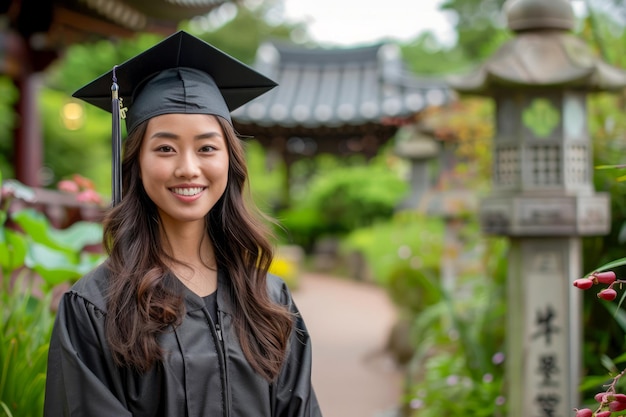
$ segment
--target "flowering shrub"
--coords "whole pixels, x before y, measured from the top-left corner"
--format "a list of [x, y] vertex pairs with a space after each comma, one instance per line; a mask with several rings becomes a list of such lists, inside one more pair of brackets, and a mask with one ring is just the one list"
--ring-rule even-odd
[[[576, 413], [576, 417], [610, 417], [615, 412], [626, 410], [626, 395], [617, 392], [617, 385], [620, 380], [626, 373], [626, 369], [624, 369], [613, 378], [610, 384], [606, 385], [606, 390], [602, 392], [597, 393], [594, 398], [598, 404], [595, 410], [589, 408], [575, 409]], [[615, 288], [617, 286], [621, 289], [622, 285], [626, 283], [626, 280], [617, 279], [616, 275], [614, 271], [609, 270], [607, 271], [595, 271], [583, 278], [577, 279], [573, 283], [574, 286], [582, 290], [588, 290], [598, 285], [598, 290], [597, 297], [607, 301], [614, 301], [617, 297], [617, 292]], [[612, 264], [617, 265], [617, 263]]]

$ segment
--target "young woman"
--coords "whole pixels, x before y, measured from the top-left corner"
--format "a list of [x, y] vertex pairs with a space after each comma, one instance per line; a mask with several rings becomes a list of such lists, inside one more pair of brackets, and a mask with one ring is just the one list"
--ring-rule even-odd
[[[220, 80], [234, 74], [230, 66], [244, 72], [234, 82], [249, 85], [249, 68], [182, 31], [118, 68], [114, 78], [130, 80], [132, 86], [124, 104], [128, 104], [127, 130], [122, 167], [122, 197], [119, 203], [110, 209], [104, 221], [104, 244], [109, 256], [105, 263], [78, 281], [60, 302], [50, 346], [44, 416], [141, 416], [316, 417], [321, 415], [311, 383], [311, 346], [307, 330], [284, 282], [267, 272], [273, 256], [267, 229], [246, 200], [247, 173], [243, 147], [232, 126], [229, 114], [233, 106]], [[209, 67], [181, 62], [180, 57], [208, 53], [217, 58]], [[97, 101], [90, 92], [103, 84], [98, 80], [79, 91], [90, 102]], [[157, 55], [161, 66], [154, 74], [135, 74], [154, 71], [155, 67], [145, 63]], [[260, 95], [259, 88], [247, 97]]]

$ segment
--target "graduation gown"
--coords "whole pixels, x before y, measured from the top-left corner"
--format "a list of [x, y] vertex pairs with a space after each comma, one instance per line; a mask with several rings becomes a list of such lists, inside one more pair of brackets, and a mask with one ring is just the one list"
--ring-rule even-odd
[[159, 342], [166, 352], [164, 359], [146, 373], [141, 374], [115, 364], [105, 336], [104, 322], [107, 312], [105, 298], [108, 271], [105, 266], [100, 266], [77, 282], [61, 299], [50, 343], [45, 398], [44, 417], [80, 416], [85, 417], [111, 416], [124, 417], [322, 417], [311, 383], [311, 343], [304, 323], [284, 282], [274, 275], [268, 275], [268, 291], [273, 300], [287, 306], [296, 316], [295, 325], [291, 335], [287, 356], [277, 381], [270, 383], [255, 373], [245, 358], [232, 325], [232, 311], [229, 299], [229, 281], [221, 272], [218, 276], [217, 310], [219, 323], [213, 323], [203, 299], [183, 286], [186, 314], [180, 325], [160, 335]]

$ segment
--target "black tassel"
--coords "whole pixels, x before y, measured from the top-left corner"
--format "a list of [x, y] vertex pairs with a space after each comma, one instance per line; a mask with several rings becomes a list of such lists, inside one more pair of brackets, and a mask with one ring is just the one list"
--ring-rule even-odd
[[121, 131], [120, 108], [119, 87], [117, 83], [116, 70], [116, 66], [114, 66], [112, 72], [112, 82], [111, 90], [112, 96], [112, 201], [113, 207], [121, 202], [122, 194], [122, 183], [121, 160]]

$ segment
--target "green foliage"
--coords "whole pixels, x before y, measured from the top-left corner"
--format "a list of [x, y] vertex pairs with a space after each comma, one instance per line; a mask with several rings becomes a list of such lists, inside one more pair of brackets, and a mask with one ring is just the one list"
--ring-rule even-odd
[[79, 222], [63, 230], [54, 229], [43, 215], [31, 209], [8, 212], [13, 193], [28, 193], [28, 187], [19, 188], [14, 184], [10, 187], [2, 186], [2, 199], [0, 209], [0, 264], [2, 268], [0, 287], [0, 417], [34, 417], [42, 415], [49, 340], [54, 316], [50, 308], [53, 286], [63, 282], [72, 282], [103, 260], [103, 254], [91, 254], [84, 251], [85, 247], [101, 242], [102, 236], [101, 226], [95, 223]]
[[[626, 241], [626, 181], [622, 180], [625, 173], [623, 166], [624, 142], [626, 135], [626, 103], [624, 91], [612, 93], [601, 93], [590, 96], [588, 103], [588, 121], [592, 139], [595, 170], [593, 171], [595, 190], [611, 194], [611, 223], [610, 232], [605, 236], [583, 238], [583, 270], [589, 272], [598, 269], [598, 265], [605, 265], [624, 257], [624, 245]], [[583, 295], [582, 325], [584, 329], [583, 358], [583, 383], [581, 387], [583, 397], [592, 400], [593, 396], [608, 378], [606, 363], [602, 358], [616, 358], [626, 350], [626, 328], [622, 327], [607, 302], [600, 301], [594, 292], [585, 291]], [[626, 31], [623, 26], [615, 26], [613, 17], [596, 14], [593, 18], [597, 20], [595, 31], [590, 18], [585, 19], [580, 35], [605, 56], [609, 63], [625, 68], [626, 60], [621, 51], [626, 40]], [[609, 267], [619, 276], [625, 276], [626, 266], [619, 264]]]
[[444, 225], [442, 220], [407, 211], [397, 213], [385, 221], [381, 221], [371, 226], [357, 229], [348, 234], [342, 241], [342, 251], [346, 253], [355, 252], [362, 253], [372, 271], [377, 283], [387, 287], [393, 299], [401, 306], [405, 306], [412, 310], [418, 309], [419, 302], [423, 295], [413, 294], [414, 285], [424, 288], [432, 286], [432, 280], [439, 277], [441, 259], [443, 252], [443, 243]]
[[[53, 177], [49, 180], [53, 183], [77, 173], [89, 178], [93, 178], [97, 191], [105, 196], [110, 195], [111, 145], [111, 120], [110, 113], [70, 98], [70, 93], [109, 70], [115, 65], [123, 62], [159, 41], [162, 37], [152, 34], [138, 34], [135, 38], [123, 40], [114, 43], [110, 41], [101, 41], [90, 44], [76, 44], [68, 48], [63, 58], [46, 72], [46, 88], [42, 89], [39, 100], [43, 123], [42, 128], [44, 136], [44, 164], [52, 170]], [[63, 108], [69, 103], [80, 105], [83, 113], [82, 118], [75, 125], [69, 125], [63, 117]]]
[[439, 44], [437, 40], [431, 32], [424, 32], [411, 41], [401, 45], [402, 56], [409, 67], [415, 74], [423, 75], [440, 76], [448, 74], [454, 74], [466, 72], [472, 69], [474, 63], [467, 58], [461, 48], [456, 45], [449, 47], [445, 47]]
[[202, 24], [196, 25], [191, 22], [183, 23], [181, 27], [231, 55], [236, 57], [243, 62], [249, 64], [253, 64], [259, 44], [268, 39], [277, 39], [288, 40], [292, 32], [304, 30], [300, 24], [290, 24], [283, 22], [277, 25], [270, 24], [266, 18], [271, 11], [271, 1], [265, 1], [252, 8], [242, 5], [237, 6], [236, 17], [215, 29], [203, 28]]
[[3, 277], [10, 277], [15, 271], [26, 268], [39, 274], [48, 288], [60, 283], [74, 281], [104, 260], [104, 254], [86, 252], [85, 249], [94, 245], [99, 245], [102, 241], [102, 224], [84, 221], [77, 222], [62, 230], [54, 228], [43, 214], [31, 208], [27, 208], [9, 212], [12, 197], [11, 193], [28, 193], [29, 188], [11, 180], [11, 186], [3, 185], [2, 189], [4, 196], [0, 210], [0, 255]]
[[133, 37], [117, 41], [105, 40], [89, 43], [71, 45], [66, 51], [62, 59], [56, 62], [46, 73], [46, 86], [69, 94], [101, 75], [111, 70], [113, 66], [122, 63], [163, 39], [163, 36], [145, 33], [140, 33]]
[[255, 202], [264, 212], [273, 213], [274, 209], [280, 205], [284, 198], [284, 194], [286, 178], [285, 168], [282, 162], [277, 161], [271, 166], [268, 165], [268, 157], [267, 153], [260, 143], [254, 140], [248, 140], [245, 144], [248, 174], [252, 196]]
[[7, 417], [37, 417], [43, 415], [43, 408], [45, 381], [49, 340], [54, 318], [53, 313], [49, 310], [50, 300], [50, 294], [41, 299], [33, 296], [22, 280], [17, 280], [12, 287], [7, 286], [8, 282], [4, 282], [0, 298], [0, 321], [2, 325], [0, 333], [0, 416]]
[[510, 35], [505, 27], [502, 10], [505, 0], [445, 0], [441, 6], [442, 10], [456, 15], [456, 30], [458, 38], [458, 46], [463, 52], [467, 59], [473, 62], [480, 62], [493, 54], [496, 50]]
[[[111, 191], [111, 119], [110, 114], [100, 109], [69, 99], [65, 93], [45, 88], [39, 96], [39, 103], [43, 119], [42, 129], [44, 134], [44, 156], [45, 165], [52, 170], [51, 184], [67, 178], [78, 172], [85, 177], [93, 178], [96, 189], [105, 196], [109, 196]], [[69, 103], [78, 104], [83, 112], [83, 117], [79, 124], [74, 126], [66, 125], [62, 116], [63, 107]]]
[[[504, 379], [504, 326], [506, 306], [504, 293], [505, 261], [506, 241], [499, 239], [486, 239], [481, 258], [483, 268], [479, 271], [461, 273], [457, 278], [459, 282], [452, 288], [441, 283], [437, 288], [440, 294], [440, 301], [430, 305], [414, 317], [412, 332], [416, 352], [410, 365], [408, 388], [404, 398], [406, 411], [413, 417], [456, 416], [464, 415], [479, 416], [505, 416]], [[473, 239], [479, 239], [478, 233]]]
[[52, 286], [69, 281], [74, 281], [95, 267], [103, 258], [101, 254], [93, 254], [82, 252], [85, 247], [98, 244], [102, 241], [102, 226], [98, 223], [80, 221], [63, 230], [52, 228], [46, 216], [32, 209], [25, 209], [12, 214], [11, 219], [22, 229], [25, 234], [28, 250], [24, 261], [24, 265], [39, 274], [48, 285]]
[[[414, 355], [408, 367], [406, 389], [402, 401], [405, 415], [414, 417], [445, 416], [493, 416], [504, 415], [504, 371], [503, 358], [506, 306], [505, 301], [506, 253], [508, 247], [506, 239], [484, 238], [477, 224], [470, 221], [458, 230], [461, 247], [455, 250], [443, 241], [447, 225], [443, 219], [408, 211], [397, 213], [387, 221], [353, 231], [342, 240], [342, 253], [362, 252], [377, 283], [385, 288], [403, 316], [411, 321], [410, 331]], [[456, 275], [451, 281], [442, 279], [442, 266], [451, 261], [456, 263]]]
[[318, 169], [317, 173], [311, 178], [305, 193], [299, 199], [295, 200], [289, 209], [280, 214], [280, 221], [289, 231], [291, 239], [296, 243], [308, 248], [318, 238], [325, 235], [340, 236], [358, 228], [371, 225], [392, 215], [395, 208], [407, 191], [407, 185], [398, 175], [383, 164], [373, 164], [354, 166], [338, 166], [326, 169]]

